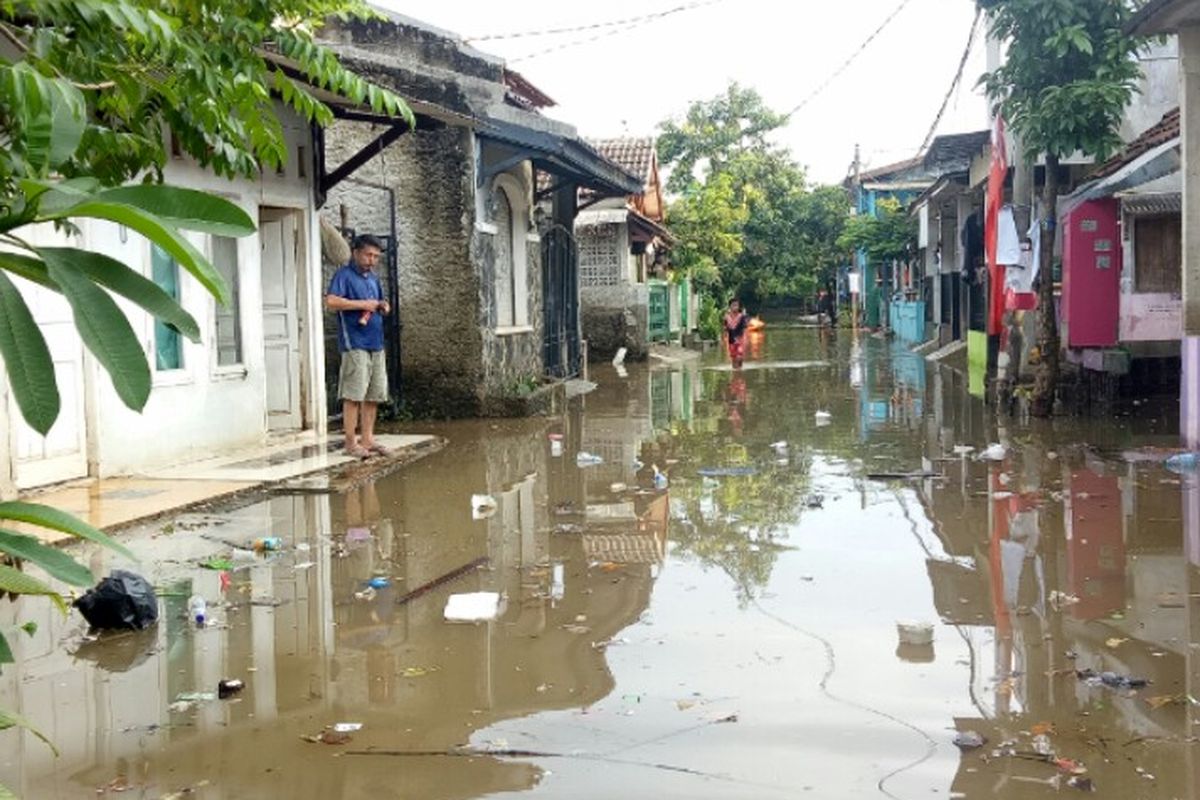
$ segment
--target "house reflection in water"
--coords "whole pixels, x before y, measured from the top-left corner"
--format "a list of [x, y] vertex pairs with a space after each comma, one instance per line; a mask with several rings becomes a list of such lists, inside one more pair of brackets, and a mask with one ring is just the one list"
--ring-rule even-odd
[[[27, 734], [0, 741], [0, 779], [26, 797], [93, 796], [98, 787], [127, 785], [157, 796], [208, 781], [220, 797], [473, 796], [531, 788], [542, 774], [534, 764], [485, 757], [457, 760], [452, 770], [439, 758], [406, 759], [401, 766], [385, 758], [334, 758], [339, 749], [301, 741], [336, 721], [362, 722], [353, 748], [446, 750], [468, 744], [488, 746], [486, 729], [496, 723], [548, 710], [586, 707], [609, 695], [615, 684], [603, 646], [644, 613], [666, 548], [669, 499], [633, 461], [655, 456], [651, 382], [637, 381], [609, 390], [629, 393], [624, 415], [584, 419], [577, 413], [554, 422], [527, 420], [492, 425], [391, 477], [336, 495], [281, 496], [219, 516], [194, 518], [195, 529], [133, 540], [145, 573], [166, 595], [164, 617], [149, 632], [76, 648], [83, 633], [77, 616], [65, 623], [43, 603], [4, 604], [5, 623], [37, 621], [35, 637], [18, 643], [20, 663], [0, 674], [0, 704], [27, 717], [60, 747], [61, 759]], [[450, 592], [499, 591], [507, 597], [506, 611], [494, 623], [447, 625], [441, 615]], [[267, 533], [284, 537], [284, 552], [231, 572], [231, 584], [223, 592], [221, 574], [196, 565]], [[186, 598], [194, 593], [233, 604], [216, 615], [223, 624], [196, 631], [186, 620]], [[223, 677], [244, 678], [247, 689], [233, 701], [186, 701], [187, 692], [212, 692]], [[404, 595], [483, 558], [487, 563], [404, 603]], [[473, 520], [468, 497], [485, 493], [496, 497], [495, 515]], [[667, 427], [690, 404], [668, 378]], [[579, 469], [574, 456], [583, 448], [607, 454], [604, 467]], [[95, 553], [92, 564], [98, 575], [109, 571], [106, 554]], [[563, 455], [552, 454], [550, 433], [563, 435]], [[386, 577], [382, 589], [368, 583]]]

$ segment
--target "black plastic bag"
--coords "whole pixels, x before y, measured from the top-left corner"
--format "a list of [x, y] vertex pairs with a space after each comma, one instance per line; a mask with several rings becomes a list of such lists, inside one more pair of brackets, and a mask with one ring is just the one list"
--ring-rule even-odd
[[152, 586], [142, 577], [134, 573], [122, 570], [116, 570], [73, 603], [93, 628], [104, 629], [144, 629], [158, 621], [158, 602]]

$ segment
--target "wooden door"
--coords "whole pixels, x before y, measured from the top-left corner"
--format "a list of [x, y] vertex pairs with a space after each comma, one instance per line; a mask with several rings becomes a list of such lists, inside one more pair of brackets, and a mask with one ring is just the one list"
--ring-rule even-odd
[[297, 264], [299, 252], [299, 228], [294, 212], [264, 213], [260, 221], [262, 295], [268, 426], [269, 431], [299, 430], [302, 426], [301, 401], [301, 371]]

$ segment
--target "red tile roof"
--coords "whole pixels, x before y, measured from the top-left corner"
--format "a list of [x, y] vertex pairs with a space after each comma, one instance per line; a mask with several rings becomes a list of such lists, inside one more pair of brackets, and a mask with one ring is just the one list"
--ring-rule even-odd
[[1178, 108], [1166, 113], [1160, 121], [1129, 143], [1125, 149], [1105, 162], [1088, 177], [1092, 179], [1104, 178], [1115, 173], [1145, 153], [1180, 136], [1181, 132], [1180, 119], [1180, 112]]
[[652, 177], [652, 169], [655, 162], [656, 143], [654, 137], [625, 137], [619, 138], [588, 140], [591, 145], [605, 157], [621, 166], [625, 171], [639, 178], [645, 183], [649, 183]]

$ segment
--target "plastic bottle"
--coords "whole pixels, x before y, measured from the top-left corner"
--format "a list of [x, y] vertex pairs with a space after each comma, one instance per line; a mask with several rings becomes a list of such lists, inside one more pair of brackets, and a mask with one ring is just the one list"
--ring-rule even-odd
[[262, 537], [254, 541], [253, 546], [254, 550], [261, 552], [271, 552], [280, 550], [282, 547], [282, 540], [278, 537]]
[[1200, 465], [1200, 453], [1192, 452], [1185, 452], [1174, 455], [1168, 458], [1165, 465], [1170, 470], [1179, 472], [1190, 471], [1195, 471]]
[[207, 616], [207, 605], [205, 599], [198, 595], [192, 595], [188, 601], [188, 613], [190, 618], [193, 619], [198, 627], [202, 627], [205, 625]]

